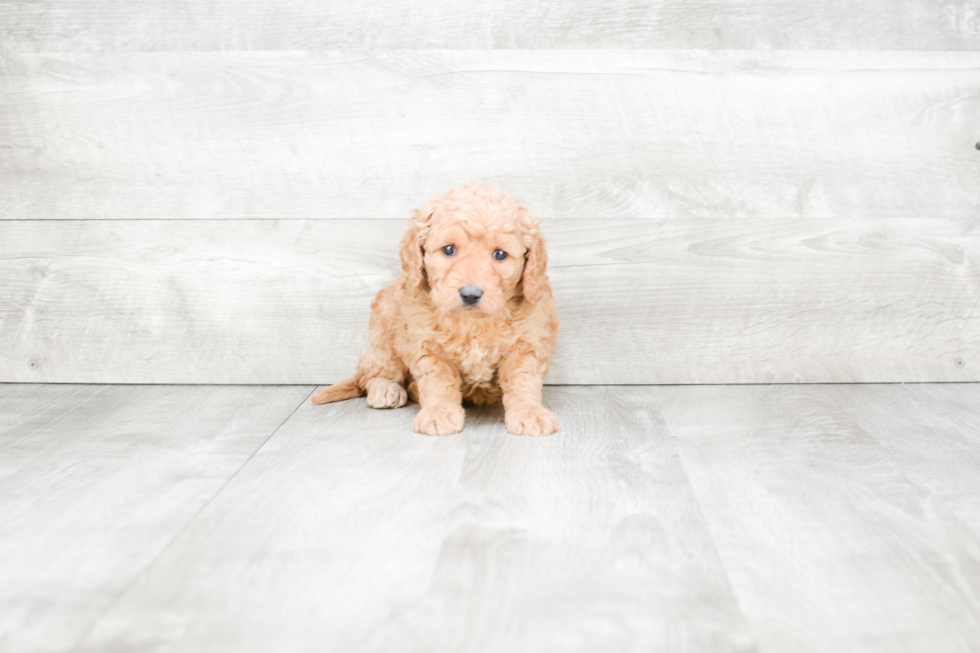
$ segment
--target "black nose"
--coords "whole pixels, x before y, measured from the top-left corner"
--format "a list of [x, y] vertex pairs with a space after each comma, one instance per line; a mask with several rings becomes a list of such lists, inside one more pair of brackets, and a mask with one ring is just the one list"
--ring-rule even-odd
[[481, 288], [468, 285], [461, 288], [459, 293], [462, 300], [466, 305], [474, 305], [479, 301], [483, 293]]

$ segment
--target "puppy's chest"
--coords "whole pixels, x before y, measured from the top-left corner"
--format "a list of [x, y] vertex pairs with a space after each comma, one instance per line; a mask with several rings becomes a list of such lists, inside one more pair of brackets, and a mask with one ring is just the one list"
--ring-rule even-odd
[[490, 385], [496, 373], [497, 366], [500, 360], [500, 352], [493, 348], [472, 347], [465, 358], [457, 362], [461, 375], [466, 382], [476, 385]]
[[470, 385], [491, 385], [501, 358], [507, 351], [508, 343], [498, 338], [482, 337], [472, 334], [468, 337], [447, 339], [443, 344], [445, 354], [456, 366], [465, 382]]

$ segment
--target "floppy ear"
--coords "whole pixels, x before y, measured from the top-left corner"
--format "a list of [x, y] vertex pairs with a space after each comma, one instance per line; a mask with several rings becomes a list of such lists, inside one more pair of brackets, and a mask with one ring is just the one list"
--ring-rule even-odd
[[548, 280], [546, 272], [547, 264], [547, 252], [544, 240], [536, 228], [530, 237], [530, 244], [526, 256], [522, 281], [524, 298], [533, 305], [540, 300], [548, 286]]
[[423, 257], [423, 247], [428, 230], [431, 213], [426, 215], [420, 210], [416, 210], [410, 222], [409, 228], [404, 235], [400, 245], [400, 253], [402, 268], [404, 272], [408, 289], [412, 292], [413, 296], [418, 296], [423, 288], [428, 289]]

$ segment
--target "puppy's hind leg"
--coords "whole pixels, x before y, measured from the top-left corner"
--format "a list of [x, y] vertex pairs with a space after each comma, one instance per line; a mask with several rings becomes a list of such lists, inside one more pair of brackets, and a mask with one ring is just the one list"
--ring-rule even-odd
[[372, 408], [376, 408], [380, 409], [401, 407], [406, 405], [408, 397], [406, 390], [402, 385], [390, 379], [381, 377], [376, 377], [366, 381], [365, 385], [367, 392], [367, 405]]
[[367, 392], [367, 405], [372, 408], [384, 409], [401, 407], [406, 405], [408, 397], [407, 391], [403, 385], [405, 373], [400, 363], [390, 350], [385, 346], [372, 342], [362, 351], [358, 365], [358, 384]]
[[369, 407], [381, 409], [402, 407], [406, 405], [408, 397], [404, 384], [406, 378], [407, 370], [395, 350], [396, 325], [399, 321], [399, 308], [397, 297], [399, 287], [396, 281], [380, 292], [372, 306], [369, 334], [369, 342], [359, 356], [357, 377], [358, 385], [367, 392], [367, 403]]

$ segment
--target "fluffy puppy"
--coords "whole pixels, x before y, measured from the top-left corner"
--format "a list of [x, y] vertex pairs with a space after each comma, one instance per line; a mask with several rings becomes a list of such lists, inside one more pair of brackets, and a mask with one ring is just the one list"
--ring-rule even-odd
[[430, 199], [415, 213], [399, 247], [403, 271], [399, 278], [379, 292], [372, 306], [369, 343], [361, 352], [356, 375], [315, 393], [313, 403], [324, 403], [367, 395], [367, 404], [374, 408], [404, 407], [409, 397], [422, 405], [414, 421], [414, 431], [430, 435], [458, 433], [464, 425], [463, 399], [481, 406], [503, 401], [507, 431], [520, 435], [547, 435], [558, 431], [558, 419], [541, 404], [543, 378], [547, 372], [560, 325], [546, 273], [547, 251], [536, 221], [526, 206], [498, 189], [471, 182]]

